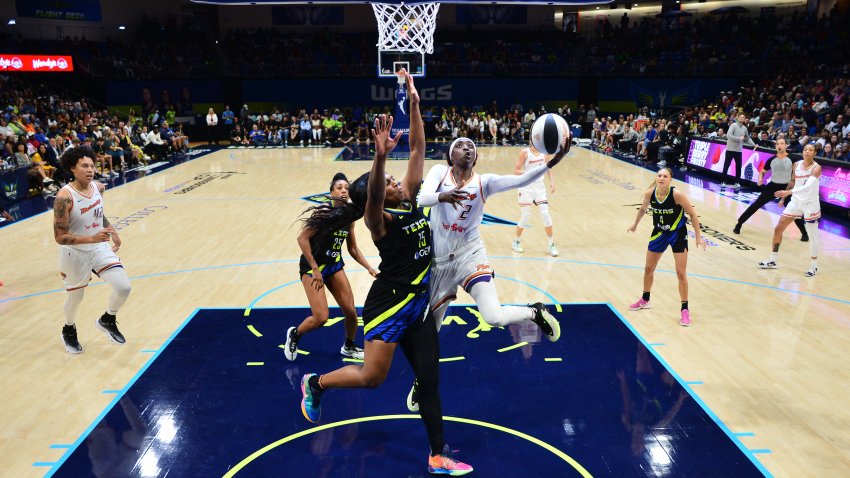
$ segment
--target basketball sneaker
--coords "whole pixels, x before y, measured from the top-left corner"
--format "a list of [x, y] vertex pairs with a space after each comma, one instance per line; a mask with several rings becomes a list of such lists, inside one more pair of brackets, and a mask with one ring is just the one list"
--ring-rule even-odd
[[775, 269], [778, 267], [776, 262], [773, 260], [768, 259], [758, 263], [758, 266], [763, 269]]
[[102, 331], [107, 334], [107, 336], [113, 343], [124, 344], [126, 341], [123, 335], [117, 327], [117, 323], [116, 316], [105, 312], [96, 322], [96, 326]]
[[83, 352], [83, 348], [78, 341], [77, 336], [77, 332], [75, 324], [73, 325], [64, 325], [62, 331], [62, 338], [67, 352], [74, 354], [79, 354]]
[[519, 253], [523, 253], [524, 249], [521, 244], [519, 240], [513, 240], [512, 243], [512, 250], [515, 252]]
[[808, 271], [803, 274], [807, 277], [814, 277], [817, 273], [818, 270], [817, 267], [813, 267]]
[[528, 306], [534, 311], [534, 316], [530, 319], [541, 328], [541, 330], [551, 342], [557, 341], [560, 337], [560, 327], [559, 323], [555, 318], [542, 303], [538, 302]]
[[469, 465], [459, 461], [452, 455], [458, 450], [452, 450], [446, 445], [443, 449], [442, 453], [437, 455], [429, 455], [428, 464], [428, 473], [438, 475], [460, 476], [465, 475], [473, 471], [473, 468]]
[[630, 305], [629, 306], [629, 310], [636, 311], [636, 310], [645, 309], [650, 309], [651, 305], [650, 301], [639, 298], [638, 301]]
[[419, 413], [418, 390], [418, 380], [414, 380], [414, 382], [409, 393], [407, 397], [407, 407], [410, 412], [415, 413]]
[[285, 356], [288, 360], [293, 361], [297, 358], [298, 344], [298, 339], [295, 334], [297, 327], [290, 327], [287, 331], [287, 337], [286, 342], [284, 348], [284, 352]]
[[321, 415], [320, 400], [323, 392], [312, 387], [309, 383], [310, 378], [317, 374], [306, 374], [302, 377], [301, 384], [302, 397], [301, 406], [302, 412], [305, 418], [312, 423], [317, 423]]
[[724, 189], [728, 187], [727, 183], [724, 182], [726, 181], [722, 182], [721, 183], [720, 185], [721, 189]]
[[359, 360], [364, 360], [364, 350], [361, 348], [356, 346], [348, 347], [345, 345], [343, 345], [340, 350], [340, 354], [343, 356]]
[[680, 325], [682, 326], [686, 326], [686, 327], [691, 325], [691, 321], [689, 311], [688, 309], [683, 309], [682, 311], [681, 309], [681, 314]]
[[735, 184], [734, 182], [733, 188], [737, 190], [741, 188], [741, 187], [740, 183], [736, 182]]
[[552, 245], [549, 245], [549, 252], [550, 256], [555, 257], [559, 256], [557, 255], [559, 254], [557, 249], [554, 244], [550, 244]]

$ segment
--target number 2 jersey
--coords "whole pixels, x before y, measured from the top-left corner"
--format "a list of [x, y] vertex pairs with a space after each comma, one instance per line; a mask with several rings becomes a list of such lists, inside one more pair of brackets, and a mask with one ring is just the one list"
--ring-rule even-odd
[[[451, 173], [451, 168], [446, 165], [434, 165], [428, 174], [421, 189], [420, 205], [430, 205], [430, 224], [434, 239], [434, 258], [441, 258], [460, 249], [469, 244], [475, 242], [483, 244], [478, 229], [483, 220], [485, 201], [493, 194], [530, 185], [545, 174], [547, 167], [540, 167], [527, 171], [521, 175], [512, 175], [502, 176], [491, 174], [480, 175], [474, 172], [463, 184], [457, 184]], [[468, 195], [459, 205], [437, 202], [438, 193], [449, 191], [458, 189]], [[432, 197], [428, 200], [424, 199], [426, 194]]]

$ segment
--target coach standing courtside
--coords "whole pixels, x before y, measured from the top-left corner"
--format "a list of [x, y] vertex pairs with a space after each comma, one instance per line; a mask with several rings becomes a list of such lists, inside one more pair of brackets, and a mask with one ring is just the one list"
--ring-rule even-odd
[[218, 145], [217, 129], [218, 121], [218, 117], [211, 106], [207, 113], [206, 120], [208, 132], [208, 144], [212, 144], [214, 142]]
[[[742, 145], [746, 144], [757, 150], [757, 147], [750, 137], [746, 126], [747, 122], [746, 116], [743, 113], [738, 115], [737, 122], [730, 125], [727, 134], [727, 144], [725, 161], [723, 170], [723, 174], [726, 175], [732, 160], [735, 159], [736, 171], [736, 180], [733, 187], [736, 189], [740, 189], [740, 182], [742, 166]], [[721, 185], [722, 188], [728, 187], [725, 181]]]

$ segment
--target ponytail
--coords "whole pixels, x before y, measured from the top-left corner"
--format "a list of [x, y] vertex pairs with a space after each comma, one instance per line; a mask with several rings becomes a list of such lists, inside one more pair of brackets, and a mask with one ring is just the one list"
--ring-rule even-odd
[[309, 213], [309, 217], [302, 219], [302, 229], [311, 229], [315, 231], [311, 242], [317, 243], [331, 235], [335, 231], [342, 229], [348, 229], [352, 223], [363, 217], [365, 210], [366, 197], [369, 173], [365, 173], [352, 183], [349, 189], [350, 201], [336, 207], [331, 206], [333, 200], [329, 194], [322, 196], [327, 198], [327, 202], [307, 208], [302, 212], [302, 216]]

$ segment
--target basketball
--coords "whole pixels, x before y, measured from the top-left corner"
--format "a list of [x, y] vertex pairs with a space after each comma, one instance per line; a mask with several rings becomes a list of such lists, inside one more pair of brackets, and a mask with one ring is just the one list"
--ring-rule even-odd
[[556, 154], [569, 139], [570, 132], [568, 124], [560, 115], [549, 113], [538, 118], [532, 126], [530, 136], [531, 142], [535, 149], [540, 152], [546, 154]]

